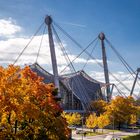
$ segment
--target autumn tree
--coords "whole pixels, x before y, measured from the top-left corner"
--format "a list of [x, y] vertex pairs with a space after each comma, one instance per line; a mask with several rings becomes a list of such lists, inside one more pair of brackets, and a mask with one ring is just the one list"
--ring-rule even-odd
[[137, 115], [132, 114], [130, 117], [130, 124], [132, 124], [132, 125], [136, 123], [137, 121]]
[[95, 113], [91, 114], [86, 118], [86, 123], [85, 123], [87, 128], [94, 129], [97, 125], [97, 117]]
[[6, 68], [0, 67], [0, 109], [1, 107], [0, 114], [0, 139], [5, 139], [3, 140], [9, 139], [18, 140], [18, 139], [22, 140], [26, 139], [35, 140], [45, 139], [54, 140], [60, 140], [60, 139], [64, 140], [68, 139], [69, 131], [65, 119], [61, 116], [62, 110], [57, 102], [56, 102], [54, 94], [56, 93], [53, 84], [47, 84], [43, 83], [43, 79], [33, 72], [31, 70], [29, 67], [21, 68], [17, 66], [10, 65]]
[[69, 126], [74, 125], [79, 125], [81, 122], [81, 115], [80, 114], [76, 112], [77, 113], [66, 113], [64, 111], [62, 115], [65, 119], [66, 117], [66, 120], [69, 125]]
[[93, 101], [92, 100], [91, 105], [93, 109], [96, 113], [97, 116], [101, 116], [99, 115], [102, 114], [106, 111], [107, 102], [103, 100], [95, 100], [97, 101]]
[[104, 113], [105, 114], [100, 115], [97, 119], [97, 124], [98, 128], [102, 129], [102, 133], [103, 132], [103, 128], [111, 123], [110, 122], [108, 115]]
[[109, 104], [106, 108], [107, 111], [105, 112], [109, 117], [111, 122], [113, 123], [114, 120], [115, 124], [118, 124], [119, 126], [120, 129], [120, 126], [123, 122], [123, 124], [125, 123], [129, 124], [131, 119], [131, 115], [136, 115], [137, 113], [137, 106], [135, 106], [133, 98], [131, 97], [126, 98], [121, 96], [117, 96], [116, 98], [111, 101], [110, 106]]

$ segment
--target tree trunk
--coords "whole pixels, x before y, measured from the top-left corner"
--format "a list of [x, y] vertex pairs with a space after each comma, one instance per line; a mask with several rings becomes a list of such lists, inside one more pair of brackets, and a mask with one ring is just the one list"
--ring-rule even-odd
[[118, 129], [119, 131], [121, 127], [121, 123], [119, 121], [119, 125]]
[[96, 129], [94, 127], [93, 130], [94, 134], [96, 131]]
[[10, 123], [11, 113], [9, 113], [8, 120], [9, 125], [11, 122]]
[[17, 131], [17, 126], [18, 122], [16, 119], [15, 124], [15, 135]]

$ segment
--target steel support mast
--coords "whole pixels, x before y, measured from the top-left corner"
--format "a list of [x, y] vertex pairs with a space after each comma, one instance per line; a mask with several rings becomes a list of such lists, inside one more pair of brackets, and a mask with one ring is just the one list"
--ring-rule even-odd
[[140, 72], [140, 68], [138, 68], [137, 71], [136, 77], [134, 81], [130, 95], [131, 96], [132, 96], [135, 86], [138, 76], [139, 72]]
[[105, 81], [108, 86], [106, 88], [107, 97], [107, 101], [109, 102], [111, 98], [110, 88], [109, 79], [108, 69], [107, 60], [105, 47], [104, 42], [105, 37], [104, 33], [101, 32], [98, 37], [99, 37], [99, 38], [101, 41], [102, 55], [103, 63], [104, 71]]
[[61, 97], [60, 92], [59, 79], [57, 65], [56, 56], [54, 43], [52, 33], [52, 27], [51, 29], [52, 22], [53, 22], [51, 17], [50, 16], [46, 16], [45, 21], [46, 24], [48, 28], [48, 34], [49, 42], [50, 50], [51, 58], [52, 66], [54, 77], [54, 84], [57, 89], [58, 87], [58, 97]]

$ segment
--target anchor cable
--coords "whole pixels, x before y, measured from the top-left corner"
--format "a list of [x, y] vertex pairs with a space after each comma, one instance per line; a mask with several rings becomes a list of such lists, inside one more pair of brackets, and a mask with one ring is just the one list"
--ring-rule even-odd
[[43, 30], [43, 31], [40, 43], [37, 54], [36, 61], [35, 62], [37, 63], [40, 51], [42, 44], [45, 32], [46, 28], [46, 25]]
[[29, 45], [37, 34], [40, 30], [42, 27], [44, 23], [44, 21], [39, 27], [35, 33], [31, 38], [27, 44], [23, 49], [14, 62], [13, 65], [15, 65], [24, 52]]
[[[82, 92], [85, 94], [81, 94], [82, 98], [83, 99], [86, 106], [89, 111], [91, 107], [88, 103], [87, 105], [87, 100], [89, 102], [90, 101], [88, 96], [84, 93], [87, 93], [84, 91], [86, 91], [84, 87], [78, 77], [77, 76], [75, 77], [76, 79], [73, 78], [73, 83], [74, 81], [75, 85], [77, 85], [77, 81], [79, 84], [78, 85], [80, 86], [76, 86], [77, 88], [79, 93], [80, 93], [82, 88]], [[58, 39], [58, 44], [60, 45], [61, 49], [64, 54], [65, 58], [66, 58], [67, 62], [69, 62], [69, 63], [76, 74], [76, 71], [67, 53], [58, 35], [54, 27], [52, 26], [53, 31], [55, 34], [57, 41]]]
[[[62, 27], [61, 27], [57, 24], [54, 22], [54, 25], [60, 30], [70, 39], [80, 48], [83, 50], [83, 47], [74, 39], [72, 39], [74, 38], [70, 36], [67, 32], [62, 29]], [[114, 75], [109, 71], [108, 71], [111, 76], [118, 82], [122, 84], [120, 85], [123, 85], [125, 88], [126, 89], [130, 92], [131, 90], [122, 82]], [[88, 55], [93, 59], [94, 59], [97, 64], [101, 67], [103, 68], [103, 65], [97, 61], [97, 59], [90, 55], [90, 53], [86, 50], [82, 51], [84, 52]]]
[[[98, 43], [98, 40], [97, 40], [92, 50], [91, 51], [90, 55], [92, 55], [94, 50], [95, 50], [96, 47]], [[89, 55], [87, 59], [87, 60], [82, 69], [83, 71], [84, 69], [88, 63], [88, 62], [90, 58]]]

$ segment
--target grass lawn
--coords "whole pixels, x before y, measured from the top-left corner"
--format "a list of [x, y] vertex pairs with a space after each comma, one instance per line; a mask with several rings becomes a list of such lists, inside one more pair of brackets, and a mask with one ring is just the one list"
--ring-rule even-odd
[[92, 136], [101, 135], [105, 133], [98, 132], [94, 132], [96, 133], [88, 131], [86, 132], [86, 136]]
[[112, 131], [116, 132], [120, 132], [120, 130], [114, 129], [116, 130], [110, 129], [103, 129], [107, 132], [114, 132]]
[[123, 140], [140, 140], [140, 135], [133, 135], [135, 136], [131, 136], [123, 137]]
[[[103, 133], [102, 130], [98, 131], [97, 129], [95, 133], [90, 131], [86, 131], [87, 135], [86, 133], [87, 136], [92, 136], [99, 135], [108, 134], [110, 132], [114, 132], [112, 131], [117, 132], [119, 132], [119, 130], [113, 130], [107, 129], [103, 129]], [[139, 140], [140, 140], [140, 139], [139, 138]]]
[[[94, 136], [99, 135], [108, 134], [110, 132], [114, 132], [112, 131], [117, 132], [119, 132], [119, 130], [113, 130], [107, 129], [103, 129], [103, 133], [101, 129], [99, 131], [97, 128], [95, 132], [91, 131], [93, 130], [89, 131], [83, 131], [86, 132], [86, 136]], [[84, 135], [82, 134], [78, 133], [80, 134], [77, 135]], [[71, 130], [74, 131], [76, 130]]]
[[[86, 136], [93, 136], [106, 134], [108, 133], [108, 131], [104, 132], [106, 131], [101, 132], [103, 131], [98, 131], [94, 132], [90, 131], [83, 131], [86, 132]], [[80, 135], [84, 135], [82, 134], [77, 134]]]
[[[90, 132], [86, 131], [86, 135], [84, 136], [92, 136], [101, 135], [105, 133], [96, 132], [94, 133], [95, 132]], [[85, 134], [79, 134], [77, 135], [81, 135], [81, 136]]]

